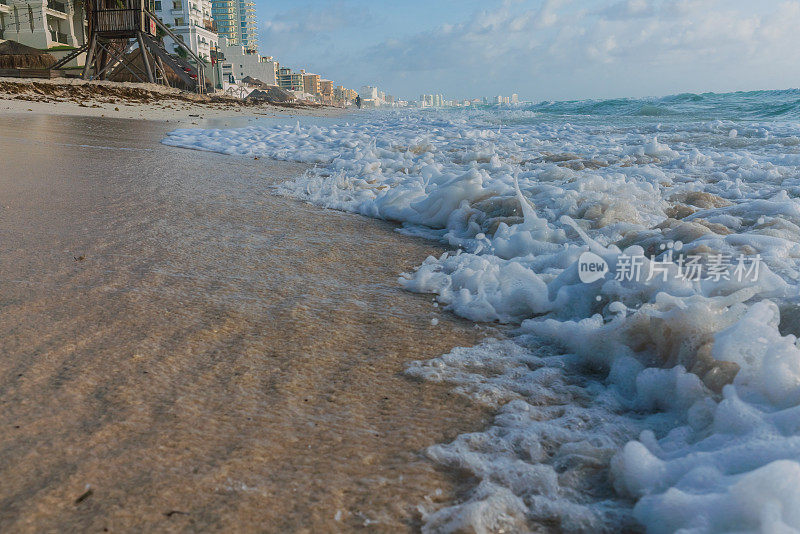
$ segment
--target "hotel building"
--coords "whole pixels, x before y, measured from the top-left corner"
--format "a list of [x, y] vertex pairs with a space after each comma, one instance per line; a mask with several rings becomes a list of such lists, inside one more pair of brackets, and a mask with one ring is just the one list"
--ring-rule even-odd
[[229, 43], [241, 46], [250, 51], [257, 51], [258, 47], [257, 36], [257, 25], [254, 2], [250, 0], [212, 0], [211, 14], [216, 26], [216, 30], [221, 38], [227, 38]]
[[287, 90], [304, 92], [304, 84], [303, 75], [300, 73], [294, 73], [289, 67], [280, 67], [278, 70], [278, 85], [282, 88]]
[[311, 73], [307, 73], [303, 70], [300, 71], [303, 77], [304, 91], [309, 94], [317, 96], [320, 95], [320, 83], [321, 79], [320, 75]]

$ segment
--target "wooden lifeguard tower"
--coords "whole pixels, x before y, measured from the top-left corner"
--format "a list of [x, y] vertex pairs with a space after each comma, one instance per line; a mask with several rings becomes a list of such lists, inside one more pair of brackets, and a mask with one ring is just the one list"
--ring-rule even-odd
[[[175, 73], [189, 89], [201, 93], [205, 92], [204, 63], [181, 39], [158, 19], [151, 11], [152, 0], [86, 0], [86, 7], [90, 38], [87, 44], [61, 59], [53, 68], [57, 68], [86, 51], [86, 60], [82, 79], [106, 79], [109, 73], [122, 67], [130, 72], [137, 81], [168, 84], [167, 69]], [[159, 30], [169, 37], [186, 52], [187, 59], [168, 53], [158, 39]], [[136, 66], [128, 56], [137, 46], [140, 51], [142, 65]]]

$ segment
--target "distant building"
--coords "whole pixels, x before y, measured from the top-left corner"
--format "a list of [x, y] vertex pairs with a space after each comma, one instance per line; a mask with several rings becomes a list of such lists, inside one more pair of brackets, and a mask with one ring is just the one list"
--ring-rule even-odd
[[236, 44], [230, 44], [227, 39], [221, 39], [219, 50], [223, 58], [221, 62], [222, 78], [231, 83], [235, 80], [241, 80], [248, 76], [258, 79], [269, 85], [278, 85], [278, 74], [279, 64], [270, 57], [259, 56], [256, 52]]
[[333, 103], [333, 97], [334, 89], [332, 80], [321, 79], [319, 82], [319, 93], [323, 104], [329, 104], [329, 105]]
[[518, 104], [519, 102], [519, 98], [518, 94], [514, 93], [511, 97], [511, 103], [514, 104]]
[[257, 41], [257, 24], [255, 12], [255, 3], [251, 0], [212, 0], [211, 14], [217, 31], [220, 37], [227, 38], [230, 43], [242, 46], [246, 49], [254, 51], [258, 50]]
[[[214, 32], [211, 10], [211, 0], [154, 0], [154, 12], [197, 56], [206, 61], [210, 61], [211, 51], [219, 45], [218, 35]], [[168, 52], [179, 54], [185, 53], [168, 35], [163, 41]]]
[[309, 94], [314, 95], [318, 97], [320, 96], [320, 82], [321, 78], [319, 74], [307, 73], [301, 69], [301, 73], [303, 77], [304, 91]]
[[359, 96], [364, 100], [378, 100], [378, 88], [371, 86], [362, 86], [359, 92]]
[[333, 92], [333, 103], [336, 105], [345, 105], [350, 102], [354, 101], [357, 93], [340, 85], [334, 87]]
[[366, 107], [379, 107], [381, 103], [379, 99], [379, 91], [377, 87], [371, 86], [362, 86], [359, 92], [359, 95], [362, 101], [362, 105]]
[[419, 107], [423, 108], [426, 107], [433, 107], [434, 103], [434, 96], [429, 94], [421, 94], [419, 100]]
[[305, 92], [303, 77], [302, 73], [294, 73], [290, 68], [284, 67], [280, 67], [278, 70], [277, 83], [279, 86], [287, 90]]

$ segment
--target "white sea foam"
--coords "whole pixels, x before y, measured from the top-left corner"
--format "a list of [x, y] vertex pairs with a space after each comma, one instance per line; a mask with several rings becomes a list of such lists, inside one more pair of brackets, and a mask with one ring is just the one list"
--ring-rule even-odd
[[[402, 276], [399, 283], [411, 291], [433, 293], [444, 307], [475, 321], [495, 321], [518, 325], [513, 341], [491, 341], [409, 366], [409, 374], [453, 384], [460, 392], [499, 410], [491, 428], [429, 449], [434, 460], [471, 471], [480, 482], [467, 500], [452, 507], [424, 512], [428, 531], [472, 529], [478, 532], [526, 529], [537, 523], [571, 531], [616, 530], [644, 525], [653, 532], [781, 531], [800, 528], [800, 370], [798, 283], [800, 276], [800, 154], [797, 124], [714, 121], [594, 121], [539, 118], [530, 111], [500, 110], [453, 113], [377, 114], [362, 122], [332, 126], [270, 126], [228, 130], [177, 130], [164, 139], [166, 144], [233, 154], [267, 156], [316, 164], [308, 173], [283, 185], [280, 192], [322, 205], [404, 223], [406, 232], [435, 237], [453, 246], [454, 252], [426, 259], [416, 271]], [[763, 259], [755, 279], [676, 279], [680, 266], [661, 262], [675, 254], [699, 256], [707, 268], [717, 254]], [[589, 250], [615, 270], [637, 257], [644, 274], [660, 266], [668, 275], [617, 280], [611, 275], [587, 285], [578, 280], [578, 259]]]

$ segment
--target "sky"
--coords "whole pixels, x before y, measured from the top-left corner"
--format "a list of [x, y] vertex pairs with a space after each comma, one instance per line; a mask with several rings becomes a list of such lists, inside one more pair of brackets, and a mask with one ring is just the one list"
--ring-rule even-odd
[[650, 96], [695, 92], [794, 88], [800, 86], [800, 0], [404, 0], [400, 1], [330, 0], [256, 0], [259, 25], [259, 51], [296, 70], [312, 71], [353, 89], [372, 84], [400, 98], [417, 99], [421, 93], [440, 93], [449, 98], [469, 98], [518, 93], [521, 99], [531, 101]]

